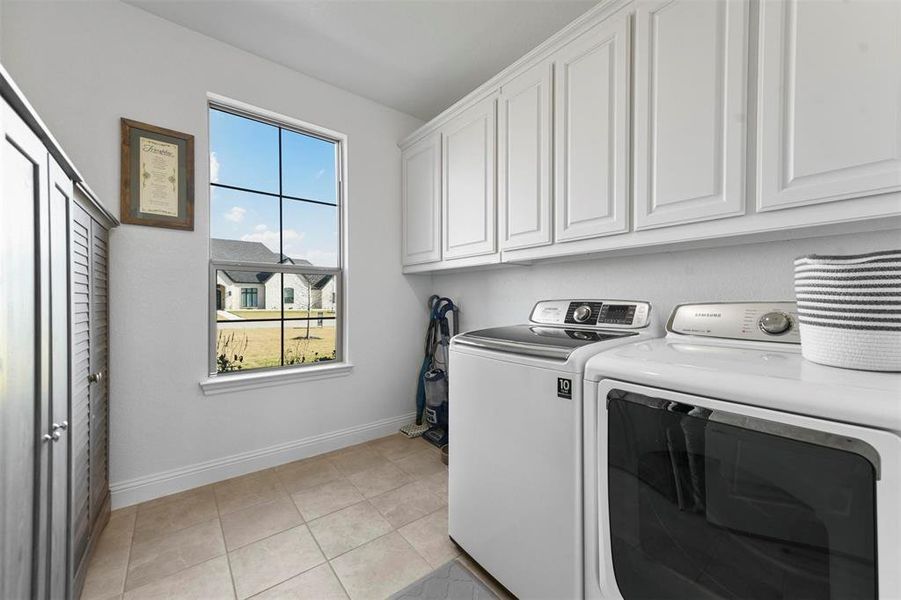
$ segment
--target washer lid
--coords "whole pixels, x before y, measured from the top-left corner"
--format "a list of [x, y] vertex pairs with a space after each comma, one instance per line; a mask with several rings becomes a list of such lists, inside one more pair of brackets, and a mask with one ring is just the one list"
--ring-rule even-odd
[[572, 352], [584, 346], [608, 340], [637, 335], [633, 332], [617, 332], [532, 325], [517, 325], [478, 330], [459, 335], [453, 339], [456, 344], [475, 347], [507, 353], [534, 356], [563, 361], [567, 360]]

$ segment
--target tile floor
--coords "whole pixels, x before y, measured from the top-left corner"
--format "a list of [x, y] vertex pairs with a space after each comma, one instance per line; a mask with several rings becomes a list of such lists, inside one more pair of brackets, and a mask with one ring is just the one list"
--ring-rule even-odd
[[461, 553], [447, 536], [447, 471], [436, 449], [424, 441], [396, 435], [114, 511], [90, 564], [82, 600], [179, 598], [216, 599], [220, 598], [373, 599], [386, 598]]

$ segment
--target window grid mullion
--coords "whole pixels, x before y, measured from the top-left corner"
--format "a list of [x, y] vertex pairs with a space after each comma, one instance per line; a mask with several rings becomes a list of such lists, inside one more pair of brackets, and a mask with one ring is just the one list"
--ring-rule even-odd
[[[286, 262], [286, 255], [284, 247], [283, 234], [284, 229], [283, 218], [283, 175], [282, 152], [282, 128], [278, 127], [278, 164], [279, 186], [279, 237], [280, 263]], [[284, 272], [280, 272], [280, 287], [279, 294], [281, 311], [280, 332], [280, 343], [281, 365], [285, 366], [285, 341], [284, 312]]]
[[211, 187], [217, 187], [231, 190], [277, 198], [282, 198], [302, 202], [333, 207], [337, 207], [339, 203], [334, 203], [317, 200], [284, 194], [269, 192], [215, 182], [210, 182]]
[[268, 263], [255, 263], [235, 261], [218, 261], [212, 258], [210, 262], [216, 270], [234, 270], [264, 272], [304, 274], [338, 275], [342, 272], [342, 268], [330, 267], [318, 267], [314, 265], [303, 265]]

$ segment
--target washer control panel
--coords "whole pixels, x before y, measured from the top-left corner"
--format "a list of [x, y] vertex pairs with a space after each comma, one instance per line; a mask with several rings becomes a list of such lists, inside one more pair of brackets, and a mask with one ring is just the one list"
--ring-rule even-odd
[[551, 300], [539, 301], [533, 309], [530, 318], [531, 322], [549, 325], [562, 325], [603, 329], [637, 329], [647, 327], [649, 323], [650, 304], [646, 302], [618, 300]]
[[667, 331], [678, 334], [742, 340], [778, 342], [800, 344], [800, 337], [796, 304], [792, 302], [753, 302], [751, 303], [717, 303], [680, 305], [675, 308], [667, 324]]

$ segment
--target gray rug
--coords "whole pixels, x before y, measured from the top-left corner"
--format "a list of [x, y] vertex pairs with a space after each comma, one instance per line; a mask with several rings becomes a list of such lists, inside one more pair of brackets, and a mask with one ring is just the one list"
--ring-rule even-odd
[[479, 579], [457, 560], [453, 560], [439, 568], [392, 596], [389, 600], [489, 600], [497, 599], [496, 595], [485, 586]]

